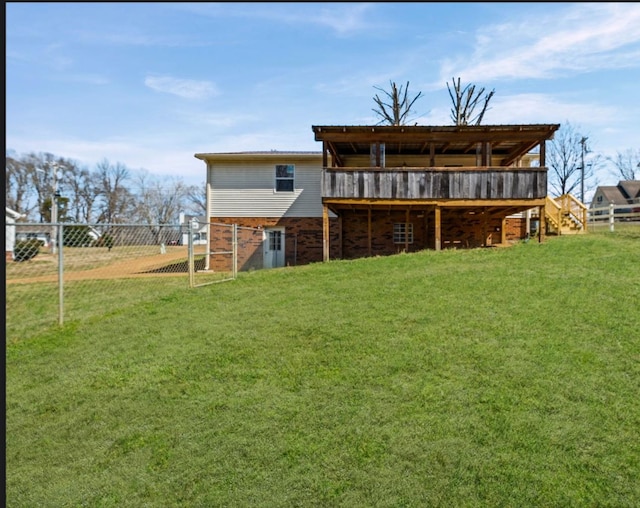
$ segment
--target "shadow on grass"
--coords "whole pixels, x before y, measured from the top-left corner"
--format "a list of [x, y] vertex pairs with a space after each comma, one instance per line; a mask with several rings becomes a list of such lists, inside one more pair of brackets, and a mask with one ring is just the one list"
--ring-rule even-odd
[[[142, 271], [137, 273], [144, 273], [148, 274], [153, 273], [188, 273], [188, 260], [182, 261], [163, 266], [155, 269]], [[194, 268], [197, 272], [205, 269], [205, 258], [194, 260]]]

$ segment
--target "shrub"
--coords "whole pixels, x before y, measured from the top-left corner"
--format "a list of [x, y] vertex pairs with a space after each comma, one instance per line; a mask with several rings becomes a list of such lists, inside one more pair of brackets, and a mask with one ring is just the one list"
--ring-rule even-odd
[[14, 260], [19, 262], [23, 261], [27, 261], [33, 258], [37, 255], [42, 244], [40, 240], [36, 239], [28, 239], [30, 240], [17, 241], [14, 246]]
[[71, 247], [93, 246], [94, 240], [90, 234], [90, 229], [88, 226], [78, 225], [69, 226], [65, 225], [63, 233], [64, 242], [64, 246]]

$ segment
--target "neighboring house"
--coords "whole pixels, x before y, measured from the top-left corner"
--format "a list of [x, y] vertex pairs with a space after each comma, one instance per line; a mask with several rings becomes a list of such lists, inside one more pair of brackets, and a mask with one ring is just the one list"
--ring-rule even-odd
[[[617, 205], [635, 204], [639, 206], [626, 209], [618, 208], [615, 213], [630, 213], [634, 210], [640, 207], [640, 180], [627, 180], [625, 181], [619, 181], [616, 186], [598, 186], [595, 192], [590, 207], [591, 209], [608, 207], [610, 204]], [[607, 214], [608, 212], [604, 210], [599, 210], [594, 213], [597, 215]]]
[[[52, 235], [51, 226], [45, 226], [41, 224], [27, 223], [20, 223], [16, 228], [16, 240], [22, 241], [35, 239], [40, 241], [42, 245], [46, 247], [50, 245]], [[82, 227], [84, 232], [81, 238], [84, 238], [84, 233], [93, 243], [100, 239], [101, 234], [95, 227], [82, 224], [68, 223], [64, 223], [62, 227], [67, 228], [78, 226]], [[70, 242], [73, 243], [73, 233]], [[65, 244], [69, 241], [65, 239]], [[67, 234], [65, 232], [65, 238]]]
[[182, 227], [181, 239], [180, 240], [180, 245], [188, 245], [188, 228], [190, 223], [194, 223], [193, 244], [196, 245], [206, 245], [208, 236], [208, 222], [209, 222], [205, 216], [197, 216], [180, 213], [179, 217], [179, 221]]
[[6, 261], [12, 261], [14, 257], [14, 250], [16, 239], [16, 221], [24, 216], [6, 206], [5, 225], [5, 241]]
[[[560, 124], [531, 125], [449, 126], [312, 126], [316, 141], [323, 143], [321, 152], [279, 152], [199, 153], [194, 156], [207, 164], [208, 214], [210, 221], [264, 229], [264, 257], [266, 266], [301, 264], [338, 258], [352, 258], [440, 248], [490, 246], [526, 236], [524, 212], [536, 207], [543, 218], [547, 192], [546, 141], [552, 138]], [[537, 148], [537, 165], [531, 166], [532, 154]], [[539, 228], [541, 242], [545, 228]]]

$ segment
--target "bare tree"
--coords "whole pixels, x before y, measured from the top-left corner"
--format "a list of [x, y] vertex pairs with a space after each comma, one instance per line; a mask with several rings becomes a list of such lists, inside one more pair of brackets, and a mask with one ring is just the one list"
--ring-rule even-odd
[[[549, 144], [546, 154], [546, 163], [549, 170], [548, 182], [556, 196], [573, 193], [580, 188], [596, 186], [595, 174], [602, 164], [602, 157], [598, 154], [593, 154], [586, 146], [587, 137], [582, 134], [567, 121], [557, 132]], [[577, 196], [583, 200], [584, 196]]]
[[29, 218], [35, 207], [31, 198], [34, 192], [31, 180], [31, 176], [27, 166], [21, 157], [6, 155], [5, 166], [5, 205], [13, 210], [23, 214]]
[[168, 241], [169, 229], [161, 227], [165, 224], [178, 224], [180, 212], [184, 210], [188, 197], [189, 189], [180, 178], [169, 178], [161, 179], [144, 170], [138, 174], [135, 213], [136, 220], [145, 223], [158, 243]]
[[97, 187], [94, 177], [88, 169], [80, 166], [76, 163], [70, 161], [64, 178], [65, 194], [69, 199], [69, 203], [67, 213], [69, 219], [79, 223], [90, 223], [95, 219], [94, 214], [94, 206], [98, 193]]
[[204, 182], [199, 185], [192, 185], [188, 187], [187, 194], [187, 198], [188, 204], [190, 211], [193, 211], [195, 215], [206, 215], [207, 211], [206, 194], [206, 185]]
[[94, 176], [96, 183], [96, 195], [100, 197], [100, 202], [98, 205], [98, 222], [109, 224], [120, 223], [124, 222], [129, 219], [133, 203], [133, 197], [130, 191], [125, 184], [130, 178], [130, 173], [127, 167], [118, 162], [113, 166], [107, 159], [103, 159], [97, 166]]
[[[455, 125], [480, 125], [487, 110], [489, 102], [495, 93], [495, 90], [485, 94], [485, 87], [477, 90], [475, 85], [469, 84], [462, 88], [461, 81], [459, 77], [456, 84], [455, 78], [452, 78], [453, 91], [447, 82], [448, 91], [453, 104], [451, 111], [451, 118]], [[482, 104], [480, 112], [474, 116], [475, 109]]]
[[54, 194], [59, 194], [61, 170], [64, 160], [50, 153], [37, 153], [31, 152], [20, 157], [19, 170], [23, 173], [22, 178], [26, 179], [30, 189], [28, 193], [29, 202], [25, 211], [31, 220], [33, 214], [38, 213], [40, 222], [44, 221], [50, 222], [52, 218], [52, 207]]
[[636, 180], [640, 179], [640, 150], [627, 149], [625, 152], [617, 152], [615, 159], [610, 157], [606, 159], [615, 166], [615, 171], [611, 171], [622, 180]]
[[394, 126], [406, 125], [409, 120], [409, 116], [412, 111], [412, 108], [417, 99], [422, 96], [422, 92], [418, 92], [415, 96], [410, 97], [408, 92], [409, 84], [408, 80], [403, 90], [402, 84], [399, 89], [395, 82], [390, 81], [390, 92], [376, 86], [373, 87], [385, 94], [389, 102], [384, 102], [376, 93], [374, 100], [378, 107], [372, 110], [383, 119], [377, 124], [388, 124]]

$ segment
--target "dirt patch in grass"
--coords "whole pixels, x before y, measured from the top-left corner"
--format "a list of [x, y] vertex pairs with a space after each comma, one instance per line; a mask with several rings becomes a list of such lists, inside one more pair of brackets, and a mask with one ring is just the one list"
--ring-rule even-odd
[[[183, 276], [188, 273], [188, 263], [186, 247], [178, 249], [167, 249], [166, 253], [127, 259], [121, 259], [113, 263], [92, 269], [82, 270], [65, 269], [63, 276], [64, 281], [93, 280], [108, 279], [154, 277], [163, 276]], [[7, 278], [6, 283], [56, 282], [59, 278], [56, 273], [32, 277]], [[204, 260], [196, 260], [196, 270], [199, 264], [204, 264]], [[44, 256], [39, 260], [45, 260]]]

